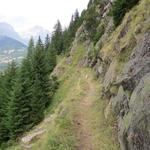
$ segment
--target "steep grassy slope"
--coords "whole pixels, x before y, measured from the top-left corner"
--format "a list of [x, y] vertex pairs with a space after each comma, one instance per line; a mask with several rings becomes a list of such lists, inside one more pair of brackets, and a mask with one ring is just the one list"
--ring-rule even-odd
[[47, 112], [47, 116], [45, 120], [31, 132], [26, 134], [25, 137], [28, 137], [33, 134], [42, 130], [43, 128], [43, 133], [33, 138], [30, 142], [24, 143], [21, 140], [18, 145], [10, 148], [7, 150], [20, 150], [26, 148], [34, 150], [73, 150], [78, 149], [80, 150], [92, 148], [92, 149], [97, 150], [101, 149], [104, 150], [115, 150], [119, 149], [116, 141], [115, 121], [113, 116], [106, 120], [104, 115], [104, 111], [107, 104], [107, 101], [100, 100], [100, 88], [101, 90], [100, 80], [99, 82], [94, 79], [94, 73], [90, 69], [79, 67], [75, 62], [80, 61], [81, 57], [81, 53], [83, 54], [85, 50], [83, 46], [79, 45], [75, 48], [77, 53], [73, 56], [72, 60], [73, 64], [68, 64], [65, 58], [61, 59], [57, 67], [56, 68], [55, 72], [60, 78], [60, 86], [54, 98], [51, 106]]

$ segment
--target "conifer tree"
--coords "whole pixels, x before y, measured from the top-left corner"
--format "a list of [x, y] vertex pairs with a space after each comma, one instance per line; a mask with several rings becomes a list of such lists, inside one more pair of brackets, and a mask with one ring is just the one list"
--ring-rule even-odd
[[63, 50], [66, 54], [69, 50], [70, 45], [71, 47], [71, 44], [73, 41], [75, 37], [75, 35], [77, 31], [78, 27], [79, 28], [83, 21], [83, 17], [84, 13], [82, 15], [82, 19], [79, 15], [79, 13], [77, 9], [73, 15], [72, 15], [70, 23], [68, 28], [64, 28], [66, 29], [64, 30], [62, 36], [63, 34], [62, 42], [63, 40]]
[[4, 79], [4, 75], [1, 74], [0, 77], [0, 144], [5, 141], [7, 141], [8, 138], [7, 133], [8, 135], [8, 131], [5, 124], [6, 117], [5, 115], [6, 111], [5, 107], [6, 97], [6, 91], [5, 91], [6, 89], [3, 81]]
[[63, 52], [63, 48], [62, 35], [62, 27], [60, 21], [58, 20], [54, 28], [54, 32], [52, 36], [52, 42], [54, 45], [55, 50], [56, 50], [58, 55], [59, 55]]
[[115, 0], [113, 4], [112, 10], [112, 14], [114, 22], [114, 25], [117, 26], [122, 22], [122, 20], [126, 13], [127, 12], [140, 1], [138, 0], [130, 0], [130, 2], [127, 0]]
[[18, 135], [31, 128], [32, 126], [31, 109], [31, 105], [30, 105], [32, 98], [32, 90], [31, 92], [32, 86], [32, 82], [33, 84], [32, 77], [32, 59], [34, 51], [34, 42], [32, 38], [31, 37], [28, 48], [27, 58], [23, 60], [22, 64], [20, 68], [18, 78], [17, 76], [17, 81], [13, 89], [12, 95], [11, 102], [9, 106], [8, 115], [9, 116], [8, 123], [10, 132], [10, 136], [11, 138], [15, 138]]
[[28, 111], [27, 107], [23, 105], [26, 105], [26, 101], [29, 99], [26, 99], [26, 94], [24, 90], [24, 88], [22, 84], [23, 84], [21, 77], [20, 76], [18, 80], [17, 78], [17, 81], [13, 91], [12, 98], [11, 102], [10, 102], [8, 114], [9, 114], [9, 124], [10, 136], [13, 140], [14, 139], [19, 135], [25, 130], [24, 120], [25, 119], [24, 116], [25, 115], [27, 114], [24, 112]]
[[68, 28], [65, 28], [64, 32], [63, 30], [63, 47], [64, 53], [68, 53], [69, 52], [69, 48], [71, 44], [72, 40], [70, 36], [70, 34]]
[[48, 34], [47, 35], [45, 39], [45, 50], [49, 50], [48, 49], [50, 45], [50, 38]]
[[17, 67], [15, 62], [13, 61], [12, 63], [8, 65], [8, 67], [5, 71], [1, 79], [0, 91], [1, 107], [0, 109], [3, 111], [1, 111], [0, 126], [0, 131], [1, 137], [0, 141], [7, 141], [9, 138], [9, 114], [8, 114], [10, 102], [11, 102], [12, 94], [12, 90], [15, 84], [15, 83], [17, 76]]
[[42, 120], [44, 116], [44, 111], [46, 103], [49, 101], [49, 97], [48, 93], [49, 89], [49, 81], [48, 77], [47, 70], [44, 47], [40, 38], [40, 36], [37, 44], [33, 58], [33, 78], [32, 93], [33, 97], [32, 98], [31, 104], [32, 112], [31, 116], [33, 120], [32, 120], [34, 124], [35, 124]]
[[56, 51], [55, 50], [53, 44], [50, 44], [47, 51], [46, 56], [46, 62], [49, 75], [53, 70], [55, 67], [57, 63]]
[[79, 19], [79, 13], [77, 9], [74, 14], [72, 16], [69, 28], [70, 35], [71, 39], [74, 39], [75, 35], [76, 32], [80, 25], [79, 26], [79, 21], [80, 17]]
[[34, 50], [34, 41], [32, 37], [31, 38], [29, 42], [28, 50], [27, 57], [30, 58], [33, 56]]
[[15, 138], [18, 135], [31, 128], [32, 127], [31, 120], [33, 118], [29, 117], [31, 116], [31, 108], [30, 104], [32, 99], [31, 87], [30, 72], [30, 64], [29, 60], [25, 59], [24, 60], [20, 69], [16, 84], [15, 85], [13, 90], [12, 99], [10, 104], [9, 113], [9, 125], [11, 138]]

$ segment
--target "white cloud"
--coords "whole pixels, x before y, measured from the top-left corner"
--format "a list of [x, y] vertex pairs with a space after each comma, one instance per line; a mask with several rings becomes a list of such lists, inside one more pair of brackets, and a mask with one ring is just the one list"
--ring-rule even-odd
[[0, 0], [0, 21], [6, 21], [15, 27], [15, 29], [19, 31], [20, 30], [31, 27], [31, 26], [38, 25], [42, 26], [50, 30], [52, 30], [53, 27], [57, 20], [59, 18], [62, 24], [63, 25], [67, 25], [69, 22], [72, 14], [75, 10], [77, 7], [80, 13], [86, 7], [89, 0]]

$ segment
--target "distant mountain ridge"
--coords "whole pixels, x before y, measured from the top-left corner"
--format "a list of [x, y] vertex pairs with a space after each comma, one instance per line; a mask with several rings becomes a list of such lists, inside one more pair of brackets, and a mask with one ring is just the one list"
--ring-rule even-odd
[[34, 40], [37, 41], [38, 37], [40, 36], [43, 42], [44, 40], [45, 42], [45, 38], [48, 33], [50, 36], [50, 32], [46, 29], [40, 26], [35, 26], [27, 30], [21, 32], [20, 34], [22, 38], [23, 38], [26, 43], [28, 43], [28, 42], [32, 36]]
[[13, 60], [14, 60], [18, 63], [20, 63], [26, 55], [27, 51], [27, 45], [32, 35], [32, 38], [33, 36], [35, 43], [40, 35], [43, 42], [44, 42], [47, 34], [50, 34], [50, 32], [42, 27], [38, 26], [36, 26], [28, 30], [21, 33], [17, 33], [13, 27], [9, 24], [4, 22], [0, 22], [0, 70], [2, 70], [6, 68], [8, 64], [9, 63]]
[[0, 22], [0, 36], [6, 36], [16, 40], [20, 42], [24, 43], [23, 39], [21, 37], [14, 29], [10, 24], [4, 22]]
[[5, 36], [0, 35], [0, 50], [5, 50], [16, 49], [20, 49], [28, 47], [27, 46], [19, 41], [18, 41], [15, 39]]

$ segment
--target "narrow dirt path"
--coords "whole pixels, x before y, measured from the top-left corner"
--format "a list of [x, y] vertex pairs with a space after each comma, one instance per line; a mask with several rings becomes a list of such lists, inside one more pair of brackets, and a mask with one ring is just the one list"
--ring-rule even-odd
[[79, 145], [77, 146], [76, 150], [93, 150], [92, 141], [92, 137], [91, 130], [89, 124], [90, 120], [89, 116], [90, 112], [90, 108], [92, 104], [92, 100], [94, 93], [95, 95], [94, 85], [89, 81], [91, 80], [87, 79], [87, 84], [86, 89], [85, 93], [86, 92], [85, 96], [80, 100], [79, 105], [77, 110], [78, 110], [76, 121], [76, 125], [77, 135], [79, 141]]

